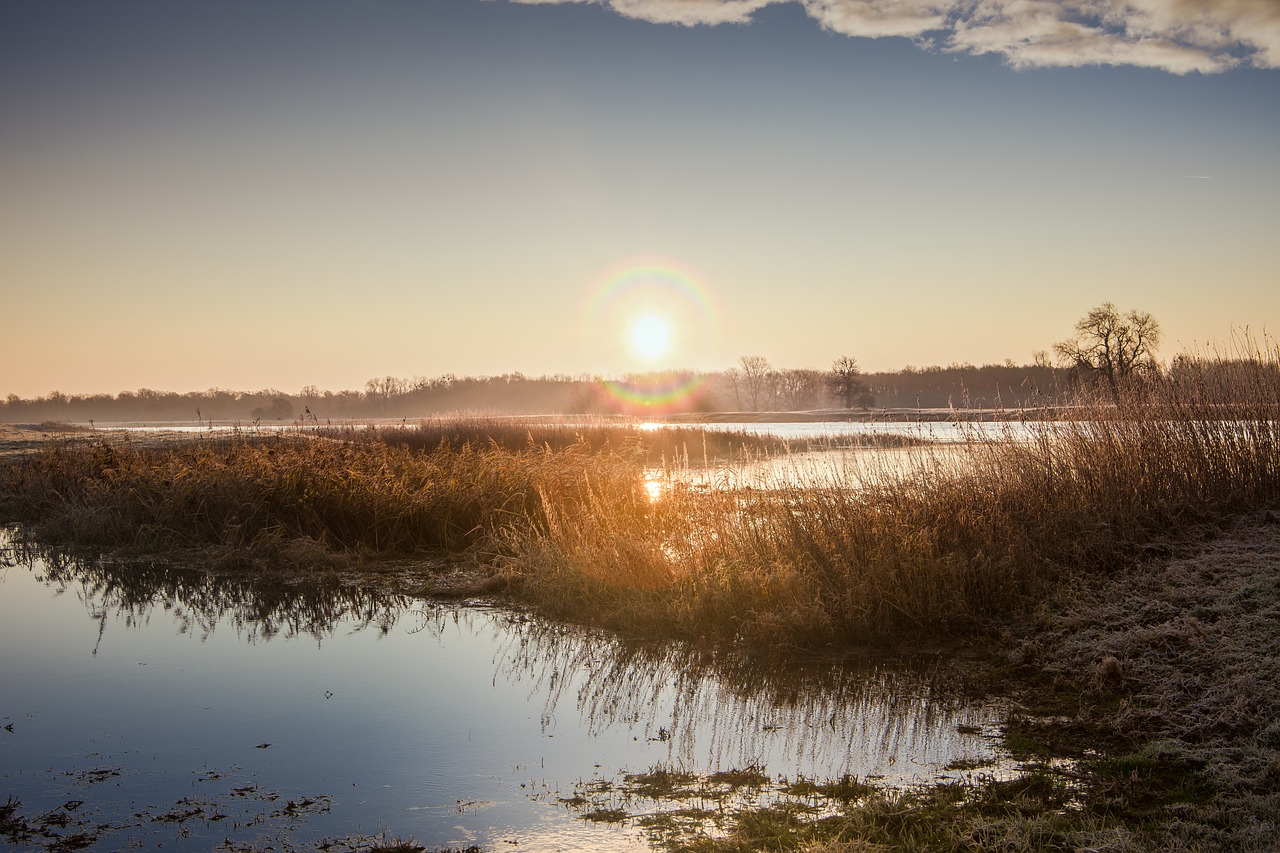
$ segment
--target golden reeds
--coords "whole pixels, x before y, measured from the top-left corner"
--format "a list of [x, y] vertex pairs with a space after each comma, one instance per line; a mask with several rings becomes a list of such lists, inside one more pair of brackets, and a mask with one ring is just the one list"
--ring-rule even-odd
[[145, 447], [123, 444], [55, 447], [4, 470], [0, 495], [12, 515], [79, 542], [152, 547], [219, 545], [246, 548], [266, 538], [308, 538], [336, 550], [365, 550], [377, 553], [405, 553], [424, 548], [460, 549], [476, 545], [512, 519], [527, 519], [535, 512], [538, 489], [570, 493], [590, 469], [597, 476], [609, 466], [573, 448], [555, 454], [534, 449], [518, 453], [485, 447], [420, 452], [375, 441], [337, 442], [287, 435], [266, 437], [239, 436]]
[[1048, 585], [1078, 573], [1112, 570], [1133, 559], [1153, 540], [1177, 535], [1280, 500], [1280, 361], [1273, 350], [1245, 359], [1184, 363], [1161, 382], [1130, 386], [1117, 404], [1111, 396], [1083, 397], [1071, 420], [1010, 425], [1001, 439], [913, 451], [906, 472], [863, 470], [851, 478], [814, 476], [814, 484], [788, 483], [766, 490], [702, 492], [674, 483], [646, 514], [615, 517], [602, 494], [587, 515], [558, 518], [556, 506], [543, 507], [551, 526], [521, 536], [506, 567], [528, 594], [566, 616], [588, 616], [636, 630], [695, 636], [714, 634], [777, 647], [880, 641], [909, 634], [938, 636], [981, 627]]
[[[765, 488], [702, 488], [679, 470], [718, 456], [701, 446], [702, 433], [666, 437], [629, 428], [478, 423], [279, 436], [239, 436], [146, 448], [117, 443], [58, 447], [0, 469], [0, 514], [43, 526], [52, 536], [103, 545], [153, 549], [214, 546], [266, 551], [282, 542], [307, 540], [339, 553], [403, 554], [426, 548], [469, 550], [507, 577], [513, 591], [555, 614], [643, 632], [743, 640], [776, 648], [887, 640], [910, 634], [942, 636], [979, 628], [1062, 578], [1119, 567], [1160, 537], [1215, 524], [1234, 513], [1275, 504], [1280, 494], [1280, 360], [1274, 347], [1239, 358], [1177, 361], [1159, 382], [1134, 383], [1119, 396], [1083, 397], [1070, 419], [1009, 426], [1003, 437], [940, 448], [925, 445], [896, 451], [900, 461], [835, 469]], [[646, 487], [646, 470], [660, 463], [667, 473], [658, 499]]]

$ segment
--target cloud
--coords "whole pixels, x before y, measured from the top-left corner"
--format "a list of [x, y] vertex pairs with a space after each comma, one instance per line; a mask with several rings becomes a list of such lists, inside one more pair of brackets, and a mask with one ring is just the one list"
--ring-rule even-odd
[[944, 49], [975, 54], [993, 53], [1004, 57], [1009, 64], [1018, 68], [1099, 65], [1124, 65], [1156, 68], [1179, 74], [1195, 71], [1209, 73], [1243, 65], [1271, 68], [1280, 67], [1280, 0], [1216, 0], [1211, 4], [1192, 0], [1072, 0], [1066, 3], [1049, 0], [978, 0], [954, 18]]
[[919, 37], [930, 32], [944, 30], [948, 25], [948, 19], [955, 3], [936, 0], [802, 0], [806, 12], [826, 29], [848, 36], [876, 38], [890, 36]]
[[1218, 72], [1236, 67], [1280, 68], [1280, 0], [512, 0], [524, 3], [592, 3], [607, 7], [624, 16], [650, 22], [688, 26], [750, 23], [757, 12], [770, 4], [795, 3], [826, 30], [851, 37], [909, 37], [926, 46], [957, 53], [998, 55], [1015, 68], [1094, 66], [1099, 65], [1150, 67], [1177, 74]]
[[610, 0], [609, 4], [613, 9], [626, 16], [657, 23], [676, 23], [688, 26], [701, 24], [748, 23], [755, 12], [776, 0]]
[[623, 16], [653, 23], [682, 25], [687, 26], [750, 23], [755, 12], [766, 6], [790, 0], [512, 0], [524, 4], [587, 3], [606, 6]]

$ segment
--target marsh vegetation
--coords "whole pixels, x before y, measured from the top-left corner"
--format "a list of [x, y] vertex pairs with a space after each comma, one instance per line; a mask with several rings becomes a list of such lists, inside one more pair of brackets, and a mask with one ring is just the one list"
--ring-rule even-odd
[[[984, 779], [820, 804], [812, 813], [753, 807], [722, 829], [721, 838], [682, 836], [675, 849], [842, 849], [847, 840], [920, 849], [991, 848], [1012, 839], [1029, 850], [1104, 844], [1141, 849], [1165, 845], [1266, 847], [1275, 840], [1276, 745], [1267, 721], [1272, 706], [1247, 698], [1280, 685], [1274, 667], [1233, 640], [1211, 644], [1233, 653], [1162, 658], [1132, 640], [1139, 634], [1161, 648], [1206, 648], [1216, 634], [1262, 638], [1275, 634], [1275, 561], [1258, 563], [1234, 587], [1213, 571], [1174, 602], [1135, 592], [1138, 579], [1206, 553], [1248, 518], [1265, 542], [1280, 501], [1280, 358], [1273, 347], [1229, 359], [1181, 359], [1159, 376], [1142, 375], [1080, 395], [1058, 420], [1011, 424], [1004, 434], [945, 446], [869, 437], [860, 450], [871, 462], [766, 487], [713, 486], [687, 473], [815, 449], [698, 430], [434, 422], [400, 428], [220, 435], [147, 446], [116, 438], [58, 444], [0, 467], [0, 512], [35, 535], [133, 554], [194, 558], [219, 568], [291, 573], [357, 571], [418, 591], [447, 569], [457, 591], [503, 595], [547, 617], [778, 660], [850, 655], [862, 650], [967, 648], [984, 662], [976, 679], [1019, 696], [1020, 708], [1005, 724], [1006, 747], [1030, 766], [1018, 779]], [[1106, 631], [1104, 589], [1140, 614], [1123, 636]], [[1263, 764], [1240, 758], [1238, 744], [1249, 744]]]
[[310, 565], [446, 552], [464, 557], [492, 583], [554, 615], [647, 634], [739, 642], [775, 649], [809, 649], [978, 633], [1072, 575], [1106, 574], [1174, 533], [1192, 533], [1275, 501], [1280, 490], [1280, 390], [1275, 353], [1258, 353], [1250, 360], [1186, 365], [1162, 382], [1134, 382], [1120, 396], [1081, 400], [1073, 418], [1011, 429], [1006, 437], [937, 450], [926, 445], [907, 450], [906, 473], [879, 477], [874, 465], [860, 467], [853, 478], [829, 477], [767, 489], [705, 488], [669, 475], [655, 488], [653, 473], [788, 452], [763, 437], [693, 430], [432, 423], [410, 428], [204, 438], [149, 447], [114, 440], [56, 446], [0, 469], [0, 511], [62, 540], [154, 553], [210, 551], [222, 563]]

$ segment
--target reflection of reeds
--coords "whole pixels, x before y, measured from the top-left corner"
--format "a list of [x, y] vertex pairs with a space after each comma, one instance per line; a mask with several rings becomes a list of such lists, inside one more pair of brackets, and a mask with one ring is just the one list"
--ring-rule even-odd
[[331, 575], [299, 585], [235, 574], [215, 574], [166, 564], [139, 561], [117, 562], [95, 559], [16, 536], [3, 535], [0, 540], [6, 546], [6, 564], [37, 567], [45, 582], [63, 589], [71, 588], [97, 618], [110, 613], [130, 626], [146, 624], [155, 613], [169, 613], [180, 632], [209, 636], [224, 619], [249, 641], [306, 635], [320, 639], [332, 632], [340, 622], [351, 632], [367, 629], [389, 630], [413, 602], [407, 597], [346, 583]]
[[135, 560], [96, 559], [0, 531], [0, 565], [28, 567], [54, 588], [71, 591], [105, 630], [108, 623], [139, 627], [152, 622], [172, 623], [180, 633], [204, 637], [229, 628], [247, 642], [302, 636], [325, 640], [332, 632], [399, 631], [439, 636], [452, 629], [487, 645], [490, 634], [503, 638], [495, 662], [495, 679], [528, 686], [530, 701], [541, 701], [544, 720], [567, 712], [584, 721], [593, 734], [616, 728], [635, 728], [645, 737], [665, 743], [672, 760], [729, 767], [781, 758], [812, 773], [825, 766], [860, 773], [886, 770], [892, 756], [913, 756], [911, 767], [942, 763], [953, 754], [956, 723], [984, 722], [992, 711], [969, 707], [933, 662], [893, 660], [892, 668], [863, 660], [843, 667], [829, 660], [779, 667], [738, 653], [667, 642], [631, 642], [606, 631], [529, 618], [525, 611], [420, 601], [351, 583], [328, 573], [301, 583], [237, 573], [215, 573]]
[[544, 719], [551, 719], [564, 704], [576, 705], [576, 713], [595, 733], [617, 726], [643, 726], [643, 737], [667, 744], [668, 760], [687, 766], [741, 766], [784, 759], [788, 765], [816, 772], [886, 773], [899, 760], [902, 775], [909, 777], [915, 767], [940, 765], [962, 752], [956, 735], [957, 727], [989, 724], [996, 713], [992, 707], [977, 707], [960, 696], [954, 675], [938, 668], [936, 663], [894, 657], [888, 664], [864, 659], [846, 663], [826, 659], [780, 665], [735, 651], [681, 643], [628, 641], [613, 633], [535, 620], [507, 624], [505, 647], [499, 656], [500, 672], [513, 682], [528, 678], [532, 696], [545, 695]]
[[77, 541], [152, 549], [212, 546], [303, 563], [335, 553], [403, 554], [426, 548], [468, 549], [501, 571], [516, 593], [559, 615], [651, 633], [742, 639], [777, 650], [974, 629], [1070, 571], [1104, 571], [1131, 558], [1155, 539], [1272, 503], [1280, 496], [1280, 356], [1274, 348], [1230, 361], [1181, 361], [1160, 382], [1131, 387], [1119, 398], [1085, 399], [1069, 418], [938, 451], [928, 446], [905, 449], [888, 469], [863, 468], [762, 489], [707, 489], [672, 478], [655, 501], [646, 486], [645, 466], [657, 457], [677, 466], [714, 456], [695, 436], [613, 427], [588, 437], [581, 425], [495, 434], [496, 425], [481, 423], [326, 435], [238, 436], [150, 448], [127, 445], [60, 446], [0, 469], [0, 511]]

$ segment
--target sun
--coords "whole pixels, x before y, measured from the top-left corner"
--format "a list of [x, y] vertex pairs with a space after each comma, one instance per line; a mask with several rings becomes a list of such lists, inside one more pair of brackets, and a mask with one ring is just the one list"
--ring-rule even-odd
[[631, 324], [629, 338], [632, 351], [638, 356], [645, 359], [655, 359], [666, 353], [670, 346], [672, 336], [670, 324], [661, 316], [654, 314], [647, 314], [639, 317]]

